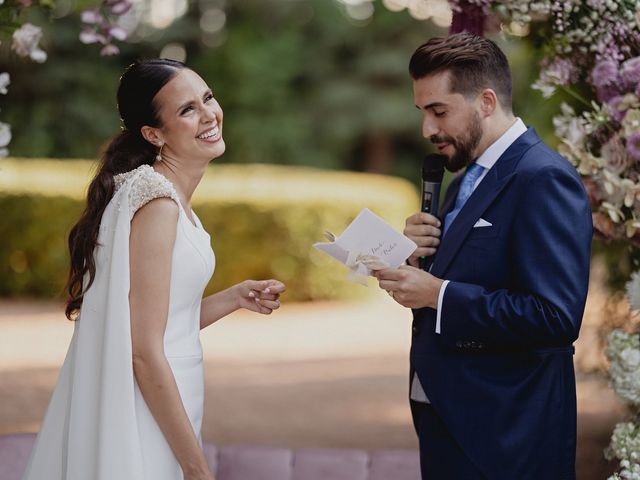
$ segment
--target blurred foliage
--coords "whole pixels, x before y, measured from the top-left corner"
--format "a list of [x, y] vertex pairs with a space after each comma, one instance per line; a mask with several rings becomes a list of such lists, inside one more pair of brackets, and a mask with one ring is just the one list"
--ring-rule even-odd
[[[597, 257], [602, 262], [606, 269], [605, 283], [611, 292], [617, 294], [624, 292], [632, 273], [640, 268], [640, 249], [634, 247], [625, 241], [598, 238], [594, 238], [592, 249], [592, 258]], [[612, 329], [607, 329], [607, 333]]]
[[[211, 237], [217, 260], [216, 272], [206, 292], [217, 291], [247, 278], [277, 278], [289, 285], [284, 301], [347, 298], [365, 294], [367, 289], [346, 281], [347, 269], [326, 255], [312, 248], [313, 243], [323, 240], [324, 229], [340, 234], [362, 208], [367, 207], [400, 230], [406, 216], [414, 211], [418, 200], [416, 190], [405, 180], [378, 175], [347, 172], [330, 172], [311, 168], [257, 165], [211, 165], [194, 196], [194, 209]], [[0, 296], [55, 296], [61, 294], [69, 268], [66, 238], [70, 229], [79, 216], [84, 204], [83, 198], [94, 162], [84, 161], [9, 159], [0, 164], [0, 261]], [[375, 281], [371, 280], [370, 287], [375, 288]]]
[[[32, 19], [46, 28], [43, 43], [50, 60], [41, 65], [26, 62], [12, 54], [6, 44], [0, 48], [0, 71], [9, 71], [13, 77], [8, 96], [0, 98], [3, 119], [13, 126], [12, 156], [92, 159], [108, 137], [117, 132], [120, 124], [115, 106], [116, 83], [124, 67], [139, 57], [157, 57], [168, 43], [185, 47], [188, 64], [210, 82], [225, 111], [225, 137], [228, 149], [222, 161], [229, 163], [278, 163], [388, 173], [417, 181], [421, 157], [431, 148], [420, 135], [420, 113], [414, 108], [411, 83], [407, 71], [408, 60], [415, 48], [433, 35], [447, 33], [427, 21], [417, 21], [405, 12], [391, 12], [375, 1], [375, 14], [367, 21], [355, 21], [346, 14], [343, 6], [334, 0], [245, 0], [238, 2], [218, 0], [191, 0], [187, 13], [163, 30], [141, 25], [132, 42], [123, 44], [121, 56], [98, 58], [98, 47], [83, 45], [77, 39], [80, 27], [77, 16], [55, 11], [52, 18]], [[546, 101], [529, 86], [537, 75], [539, 55], [526, 40], [499, 37], [498, 41], [508, 53], [513, 68], [515, 112], [537, 127], [541, 135], [553, 144], [551, 117], [557, 110], [557, 101]], [[200, 28], [200, 18], [213, 8], [223, 8], [226, 14], [226, 26], [217, 33], [207, 33]]]

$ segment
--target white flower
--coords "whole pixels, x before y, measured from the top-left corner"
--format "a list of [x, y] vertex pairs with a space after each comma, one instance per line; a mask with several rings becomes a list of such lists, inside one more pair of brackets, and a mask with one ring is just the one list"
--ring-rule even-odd
[[623, 365], [629, 370], [637, 369], [640, 365], [640, 350], [633, 348], [626, 348], [620, 353], [620, 357], [623, 362]]
[[[602, 177], [600, 178], [604, 192], [606, 195], [606, 203], [610, 204], [606, 208], [612, 207], [617, 208], [628, 207], [632, 207], [636, 199], [640, 194], [640, 185], [627, 178], [623, 178], [616, 172], [610, 169], [603, 169], [601, 173]], [[621, 221], [625, 218], [623, 214], [619, 220], [611, 219], [617, 222]]]
[[631, 310], [640, 310], [640, 271], [635, 271], [631, 276], [630, 281], [626, 285], [627, 298], [629, 302]]
[[12, 48], [17, 54], [24, 57], [28, 56], [33, 60], [40, 63], [46, 61], [47, 56], [45, 52], [39, 48], [38, 44], [42, 36], [42, 32], [41, 28], [26, 22], [22, 27], [13, 33], [13, 41]]
[[117, 26], [113, 26], [109, 28], [109, 35], [118, 40], [122, 41], [126, 40], [126, 39], [128, 35], [127, 31], [121, 27]]
[[555, 128], [555, 134], [575, 152], [577, 158], [582, 158], [586, 136], [583, 118], [576, 116], [575, 111], [568, 104], [563, 102], [560, 107], [561, 109], [561, 114], [554, 117], [552, 121]]
[[99, 24], [103, 22], [104, 18], [101, 14], [97, 8], [87, 8], [81, 11], [81, 22], [88, 24]]
[[624, 133], [625, 138], [628, 138], [636, 132], [640, 130], [640, 109], [636, 108], [632, 108], [627, 111], [622, 121], [622, 125]]
[[0, 74], [0, 94], [6, 95], [8, 92], [7, 88], [10, 84], [10, 77], [9, 73], [5, 72], [1, 73]]
[[93, 29], [91, 28], [86, 28], [80, 33], [79, 37], [80, 41], [85, 44], [90, 44], [97, 43], [106, 44], [107, 41], [105, 36], [98, 33]]
[[546, 82], [541, 79], [539, 79], [531, 85], [532, 88], [541, 92], [542, 96], [546, 99], [550, 98], [555, 94], [556, 90], [556, 86], [552, 84]]
[[[635, 405], [640, 405], [640, 352], [640, 335], [636, 334], [629, 334], [619, 330], [613, 330], [608, 337], [607, 355], [610, 361], [610, 365], [609, 372], [613, 388], [621, 398]], [[630, 451], [634, 451], [638, 459], [640, 459], [640, 425], [635, 432], [633, 447]], [[620, 458], [624, 458], [627, 455], [615, 454]], [[628, 457], [632, 459], [635, 457]]]
[[12, 137], [11, 133], [11, 129], [10, 125], [6, 123], [0, 122], [0, 147], [6, 147], [10, 142]]

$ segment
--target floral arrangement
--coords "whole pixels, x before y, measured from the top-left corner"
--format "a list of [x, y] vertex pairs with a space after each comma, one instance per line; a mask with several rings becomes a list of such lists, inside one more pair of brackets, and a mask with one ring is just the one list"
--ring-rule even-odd
[[[556, 135], [561, 141], [560, 152], [574, 164], [582, 177], [592, 205], [595, 231], [600, 237], [625, 241], [634, 249], [640, 248], [640, 0], [448, 0], [453, 14], [451, 32], [466, 30], [481, 35], [487, 30], [499, 28], [515, 34], [537, 36], [536, 42], [545, 50], [539, 77], [532, 86], [548, 98], [561, 89], [573, 99], [572, 105], [563, 102], [560, 114], [553, 119]], [[620, 471], [608, 479], [640, 479], [640, 335], [614, 330], [608, 336], [609, 373], [614, 391], [629, 404], [632, 416], [631, 421], [616, 425], [606, 457], [620, 460]], [[640, 271], [633, 274], [627, 286], [627, 293], [632, 311], [640, 311]]]
[[131, 9], [132, 5], [131, 1], [127, 0], [102, 0], [101, 6], [94, 8], [85, 8], [81, 13], [81, 20], [84, 25], [84, 29], [80, 34], [80, 40], [82, 43], [89, 44], [97, 43], [103, 45], [99, 55], [115, 55], [119, 54], [119, 48], [112, 43], [114, 39], [122, 41], [126, 40], [129, 33], [125, 29], [118, 25], [118, 18], [127, 13]]
[[608, 337], [608, 345], [607, 352], [610, 362], [610, 368], [609, 372], [611, 377], [613, 388], [620, 397], [634, 406], [640, 407], [640, 335], [632, 335], [619, 330], [613, 330]]
[[[55, 7], [55, 0], [0, 0], [0, 26], [4, 30], [10, 32], [12, 40], [11, 48], [18, 56], [26, 58], [41, 64], [47, 60], [47, 53], [41, 48], [40, 44], [43, 34], [41, 27], [20, 20], [27, 9], [32, 8], [38, 8], [51, 9]], [[119, 54], [119, 48], [113, 43], [113, 39], [123, 41], [127, 39], [129, 33], [118, 25], [119, 18], [130, 10], [133, 4], [130, 0], [100, 0], [98, 7], [86, 7], [80, 12], [81, 22], [85, 25], [79, 36], [80, 41], [85, 44], [101, 44], [100, 56]], [[11, 128], [9, 124], [0, 121], [0, 158], [5, 157], [9, 154], [7, 147], [11, 140]], [[7, 95], [10, 83], [10, 74], [3, 71], [0, 75], [0, 94]]]
[[[617, 424], [614, 430], [609, 448], [604, 452], [608, 460], [618, 459], [620, 463], [620, 471], [612, 476], [608, 480], [640, 480], [640, 334], [631, 334], [618, 330], [613, 330], [608, 336], [608, 342], [607, 355], [610, 362], [609, 373], [612, 385], [619, 397], [628, 402], [632, 415], [631, 421]], [[640, 271], [633, 273], [627, 285], [627, 297], [632, 311], [640, 311]]]
[[616, 424], [611, 440], [611, 443], [605, 454], [609, 460], [618, 459], [620, 463], [621, 470], [609, 478], [609, 480], [635, 480], [640, 479], [640, 427], [637, 423], [629, 422]]

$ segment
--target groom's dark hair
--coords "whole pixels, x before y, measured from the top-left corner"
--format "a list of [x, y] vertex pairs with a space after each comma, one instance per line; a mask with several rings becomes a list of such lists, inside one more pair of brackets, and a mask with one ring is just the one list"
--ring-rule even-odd
[[510, 69], [506, 56], [493, 41], [468, 33], [464, 32], [442, 37], [434, 37], [416, 49], [411, 58], [409, 65], [409, 71], [413, 80], [418, 80], [425, 77], [445, 72], [449, 72], [450, 82], [450, 92], [461, 94], [467, 98], [473, 97], [486, 88], [494, 90], [503, 109], [507, 112], [512, 112], [512, 83]]

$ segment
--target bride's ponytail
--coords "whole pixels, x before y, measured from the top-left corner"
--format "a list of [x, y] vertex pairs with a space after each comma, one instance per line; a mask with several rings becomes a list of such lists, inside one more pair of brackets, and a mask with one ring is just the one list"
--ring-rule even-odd
[[[111, 140], [101, 157], [99, 168], [88, 189], [86, 206], [79, 220], [70, 231], [68, 241], [71, 263], [66, 289], [68, 297], [65, 310], [66, 318], [73, 319], [80, 309], [84, 294], [95, 278], [95, 268], [94, 251], [97, 244], [100, 223], [105, 209], [114, 194], [114, 175], [130, 171], [144, 164], [151, 165], [154, 161], [156, 153], [155, 147], [144, 139], [140, 131], [143, 126], [160, 127], [158, 107], [153, 101], [158, 91], [185, 66], [179, 62], [163, 59], [154, 59], [135, 63], [129, 67], [121, 77], [118, 92], [118, 107], [124, 126], [123, 130]], [[83, 285], [87, 273], [87, 284]]]

